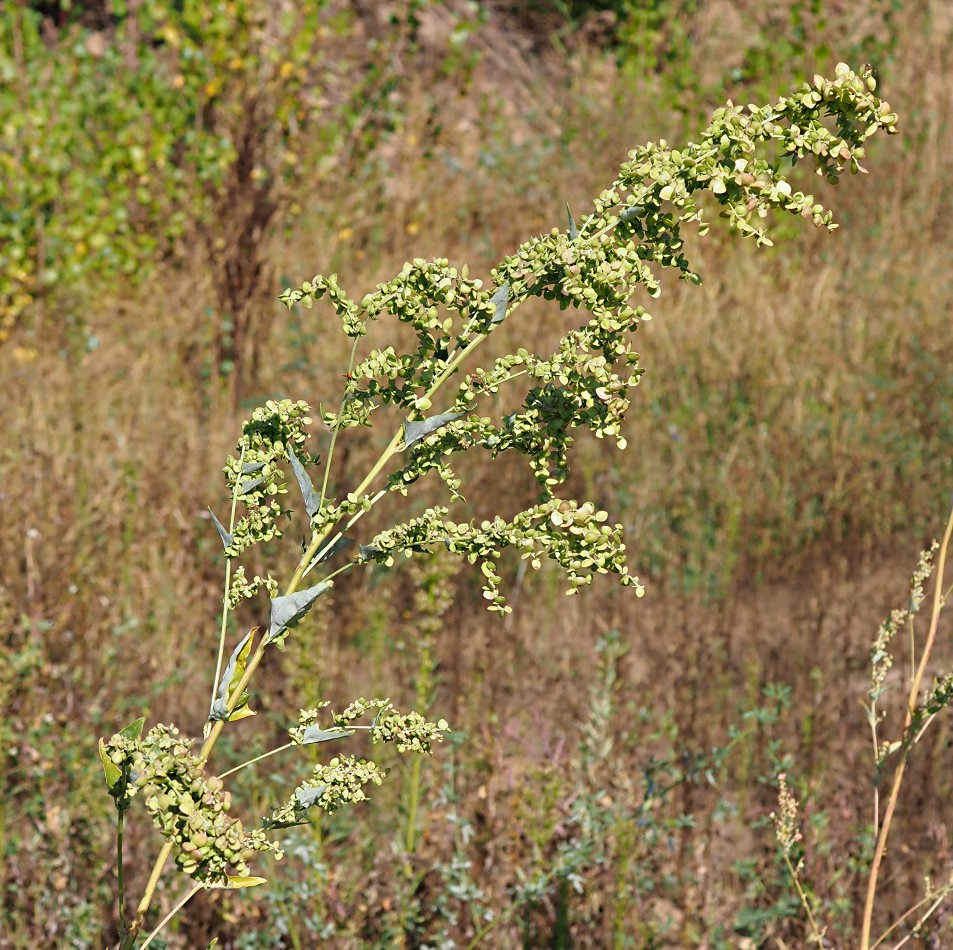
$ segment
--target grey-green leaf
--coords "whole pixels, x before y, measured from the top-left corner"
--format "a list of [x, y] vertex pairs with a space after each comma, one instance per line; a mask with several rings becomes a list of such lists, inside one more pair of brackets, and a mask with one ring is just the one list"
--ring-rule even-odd
[[404, 448], [409, 448], [427, 436], [443, 426], [462, 417], [465, 413], [446, 412], [423, 420], [407, 420], [404, 424]]
[[328, 560], [344, 549], [353, 544], [351, 539], [342, 536], [322, 554], [316, 563], [322, 563]]
[[264, 462], [255, 462], [253, 463], [243, 463], [241, 467], [241, 472], [246, 475], [255, 473], [262, 470], [265, 464]]
[[288, 452], [292, 467], [302, 495], [309, 518], [313, 518], [320, 509], [321, 501], [321, 495], [315, 489], [312, 481], [304, 467], [297, 458], [293, 450], [289, 447]]
[[208, 508], [210, 515], [223, 543], [224, 548], [227, 550], [233, 542], [233, 535], [226, 530], [214, 513], [211, 508]]
[[304, 745], [324, 742], [347, 737], [354, 734], [352, 731], [339, 727], [327, 730], [313, 724], [305, 729], [300, 740], [299, 744]]
[[489, 300], [495, 305], [495, 310], [492, 322], [493, 325], [500, 323], [505, 319], [510, 287], [508, 283], [503, 283]]
[[567, 202], [566, 208], [568, 217], [568, 228], [569, 238], [571, 242], [575, 241], [578, 236], [578, 229], [570, 208]]
[[241, 483], [238, 488], [238, 495], [244, 495], [252, 491], [262, 484], [267, 480], [264, 476], [256, 479], [247, 480]]
[[295, 797], [299, 806], [303, 809], [309, 808], [316, 804], [327, 788], [327, 784], [308, 788], [297, 788], [295, 791]]
[[244, 672], [245, 663], [241, 661], [241, 655], [253, 634], [250, 630], [235, 648], [222, 675], [216, 695], [209, 714], [209, 721], [226, 720], [230, 717], [227, 705], [234, 679], [236, 687]]
[[277, 597], [271, 599], [271, 621], [269, 631], [265, 639], [265, 643], [270, 643], [282, 635], [285, 630], [300, 621], [312, 606], [315, 600], [332, 586], [331, 582], [323, 581], [313, 587], [287, 595]]

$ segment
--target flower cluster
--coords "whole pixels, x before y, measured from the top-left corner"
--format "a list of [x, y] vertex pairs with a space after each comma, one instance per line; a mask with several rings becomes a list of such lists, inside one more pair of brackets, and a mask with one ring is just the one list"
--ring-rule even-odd
[[359, 698], [341, 712], [331, 715], [335, 725], [346, 728], [372, 710], [378, 710], [370, 728], [372, 742], [393, 743], [400, 753], [412, 752], [431, 755], [433, 742], [443, 740], [443, 733], [449, 729], [448, 723], [442, 719], [435, 723], [426, 721], [417, 711], [402, 715], [387, 699], [369, 699]]
[[552, 498], [517, 514], [510, 522], [499, 516], [478, 525], [454, 523], [446, 519], [447, 509], [441, 508], [427, 509], [421, 516], [378, 534], [369, 545], [361, 546], [360, 557], [391, 565], [397, 552], [408, 556], [415, 551], [430, 550], [431, 544], [442, 543], [450, 552], [465, 556], [470, 563], [481, 562], [484, 579], [484, 596], [490, 603], [489, 610], [505, 613], [510, 611], [499, 588], [502, 578], [496, 574], [496, 563], [504, 548], [511, 547], [519, 551], [534, 569], [539, 569], [543, 558], [553, 560], [565, 570], [569, 583], [567, 594], [575, 594], [580, 587], [591, 584], [594, 574], [616, 574], [623, 586], [633, 586], [638, 597], [645, 593], [636, 576], [629, 574], [621, 524], [606, 524], [608, 515], [588, 502], [580, 505], [575, 501]]
[[230, 456], [224, 469], [229, 490], [236, 493], [247, 512], [226, 538], [226, 557], [237, 557], [250, 545], [282, 536], [279, 520], [286, 513], [275, 497], [287, 493], [281, 463], [289, 458], [289, 448], [301, 453], [306, 437], [301, 427], [310, 424], [308, 403], [284, 399], [278, 401], [272, 400], [255, 410], [251, 418], [244, 423], [242, 436], [238, 445], [238, 458]]
[[798, 826], [798, 804], [788, 786], [785, 773], [779, 773], [778, 778], [779, 791], [778, 796], [778, 812], [772, 813], [770, 817], [775, 825], [776, 838], [784, 854], [790, 858], [802, 836]]
[[403, 715], [388, 704], [377, 718], [371, 732], [372, 742], [393, 743], [399, 753], [432, 754], [432, 744], [443, 740], [443, 733], [450, 728], [446, 720], [441, 719], [436, 722], [429, 722], [415, 710]]
[[128, 800], [140, 791], [157, 828], [177, 847], [176, 863], [182, 871], [207, 884], [224, 884], [231, 875], [247, 876], [249, 869], [246, 861], [257, 851], [272, 851], [280, 858], [281, 852], [277, 843], [268, 841], [261, 830], [246, 831], [241, 821], [228, 815], [231, 799], [219, 778], [205, 775], [204, 762], [191, 753], [192, 741], [181, 737], [176, 726], [158, 724], [143, 738], [130, 739], [117, 733], [105, 746], [110, 760], [118, 766], [128, 767], [131, 780], [124, 791]]
[[[393, 743], [399, 753], [411, 752], [431, 755], [433, 743], [443, 741], [443, 735], [450, 727], [444, 718], [436, 722], [429, 722], [416, 712], [401, 714], [388, 699], [369, 699], [361, 698], [354, 701], [339, 713], [330, 713], [333, 726], [324, 730], [318, 724], [323, 710], [328, 706], [327, 701], [316, 708], [301, 711], [297, 726], [289, 731], [292, 741], [300, 745], [352, 735], [355, 728], [365, 728], [369, 730], [373, 743]], [[354, 726], [355, 722], [373, 711], [374, 717], [371, 725], [367, 727]]]
[[[872, 702], [868, 716], [875, 727], [883, 720], [885, 712], [876, 710], [876, 704], [884, 691], [887, 676], [893, 665], [891, 645], [900, 629], [908, 622], [913, 623], [913, 617], [920, 609], [924, 600], [924, 583], [931, 575], [934, 569], [933, 557], [939, 546], [935, 540], [930, 547], [922, 551], [909, 585], [910, 596], [908, 608], [894, 609], [879, 628], [871, 649], [871, 682], [867, 693]], [[945, 706], [947, 698], [953, 695], [953, 678], [946, 677], [935, 682], [934, 686], [925, 703], [932, 713]], [[881, 743], [877, 748], [878, 764], [897, 746], [890, 743]], [[917, 710], [918, 717], [923, 710]]]
[[311, 778], [301, 784], [290, 799], [263, 821], [264, 828], [282, 828], [309, 822], [308, 810], [315, 805], [330, 814], [347, 805], [363, 801], [367, 798], [364, 788], [367, 784], [381, 785], [388, 770], [379, 768], [374, 762], [349, 756], [332, 758], [327, 764], [319, 764], [313, 769]]
[[236, 566], [233, 573], [227, 597], [228, 607], [233, 610], [245, 599], [250, 599], [258, 593], [259, 589], [263, 584], [271, 598], [278, 596], [279, 584], [270, 574], [263, 578], [257, 574], [252, 582], [247, 580], [244, 566]]

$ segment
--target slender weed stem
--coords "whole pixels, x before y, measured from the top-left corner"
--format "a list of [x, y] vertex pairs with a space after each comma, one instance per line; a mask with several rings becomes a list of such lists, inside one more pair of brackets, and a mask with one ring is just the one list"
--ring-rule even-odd
[[[880, 870], [885, 853], [893, 816], [898, 802], [906, 765], [912, 745], [907, 744], [896, 769], [884, 812], [883, 820], [879, 829], [867, 887], [862, 922], [860, 950], [871, 950], [871, 930]], [[934, 647], [942, 610], [945, 602], [943, 588], [946, 559], [953, 530], [953, 511], [951, 511], [940, 547], [937, 562], [933, 603], [929, 630], [917, 668], [912, 680], [908, 696], [903, 735], [907, 736], [912, 725], [917, 708], [921, 685]]]

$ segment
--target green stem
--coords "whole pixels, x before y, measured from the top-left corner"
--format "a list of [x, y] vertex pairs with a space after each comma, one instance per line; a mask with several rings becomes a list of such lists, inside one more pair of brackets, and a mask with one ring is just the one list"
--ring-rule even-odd
[[[227, 618], [229, 609], [228, 600], [232, 558], [226, 558], [226, 566], [223, 599], [223, 606], [216, 669], [212, 685], [212, 693], [210, 701], [210, 711], [214, 706], [223, 665], [226, 637]], [[235, 483], [232, 494], [232, 500], [229, 521], [229, 533], [233, 533], [234, 529], [239, 487], [241, 480], [241, 467], [244, 463], [246, 447], [243, 441], [239, 462], [240, 471]]]
[[420, 785], [422, 762], [419, 756], [414, 758], [412, 765], [408, 798], [408, 810], [405, 841], [405, 848], [408, 854], [414, 854], [416, 846], [417, 815], [420, 792]]
[[[302, 579], [306, 576], [322, 561], [325, 556], [352, 527], [388, 493], [387, 489], [381, 489], [370, 501], [370, 507], [366, 509], [362, 507], [353, 515], [344, 528], [340, 530], [324, 544], [322, 548], [315, 555], [313, 559], [303, 572]], [[340, 573], [340, 569], [329, 576], [326, 580]]]
[[[332, 432], [322, 483], [321, 490], [318, 515], [323, 511], [330, 477], [330, 473], [337, 437], [339, 429], [335, 427]], [[353, 369], [359, 337], [354, 337], [348, 364], [348, 375]], [[342, 416], [347, 397], [347, 387], [345, 387], [338, 413], [338, 417]]]
[[269, 757], [294, 746], [296, 743], [290, 742], [271, 750], [238, 765], [220, 774], [218, 779], [222, 779], [242, 769], [255, 764]]
[[125, 921], [124, 865], [123, 856], [124, 810], [119, 810], [117, 825], [117, 865], [119, 921]]
[[823, 947], [824, 945], [821, 933], [805, 893], [802, 887], [796, 870], [792, 863], [788, 854], [784, 852], [783, 857], [793, 882], [800, 901], [806, 912], [808, 917], [812, 933], [819, 947]]
[[[308, 547], [303, 554], [285, 592], [286, 595], [296, 591], [305, 574], [312, 567], [311, 563], [336, 527], [336, 522], [327, 525], [321, 531], [314, 534]], [[403, 437], [403, 426], [396, 432], [373, 467], [353, 493], [356, 496], [363, 495], [378, 476], [393, 456], [399, 451], [399, 447]]]

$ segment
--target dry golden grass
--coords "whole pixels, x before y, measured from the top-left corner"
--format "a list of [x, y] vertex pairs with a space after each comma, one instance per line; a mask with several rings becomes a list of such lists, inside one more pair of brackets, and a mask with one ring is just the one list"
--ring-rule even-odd
[[[717, 773], [718, 788], [686, 781], [658, 806], [665, 815], [693, 812], [696, 826], [673, 832], [664, 852], [645, 853], [636, 825], [614, 828], [606, 864], [590, 873], [586, 897], [566, 897], [571, 912], [591, 925], [573, 932], [573, 947], [696, 947], [747, 907], [771, 907], [782, 884], [765, 818], [775, 802], [769, 779], [782, 754], [791, 754], [811, 820], [806, 873], [823, 900], [845, 899], [840, 924], [852, 926], [865, 881], [849, 860], [871, 815], [870, 754], [861, 710], [873, 633], [888, 608], [904, 599], [906, 578], [953, 488], [953, 298], [948, 275], [952, 169], [950, 25], [920, 12], [903, 25], [895, 61], [883, 70], [888, 98], [902, 117], [902, 136], [873, 150], [868, 178], [843, 182], [829, 198], [844, 226], [831, 237], [783, 223], [776, 249], [766, 252], [716, 234], [692, 249], [705, 281], [701, 288], [666, 286], [640, 344], [647, 373], [635, 394], [625, 455], [582, 442], [574, 485], [628, 524], [631, 554], [650, 584], [643, 602], [599, 584], [569, 602], [546, 572], [520, 585], [517, 613], [502, 624], [482, 611], [466, 573], [456, 579], [457, 602], [434, 646], [440, 682], [432, 707], [468, 736], [458, 751], [440, 750], [431, 771], [427, 830], [417, 856], [400, 857], [399, 778], [365, 817], [328, 828], [318, 850], [333, 867], [321, 897], [340, 934], [322, 947], [398, 946], [387, 930], [407, 895], [401, 861], [420, 874], [416, 898], [426, 904], [439, 896], [435, 869], [453, 850], [448, 804], [433, 797], [448, 782], [476, 832], [469, 849], [473, 875], [503, 908], [516, 868], [551, 860], [588, 767], [578, 749], [597, 674], [595, 640], [616, 629], [627, 647], [608, 733], [615, 738], [613, 758], [588, 777], [610, 799], [641, 798], [648, 752], [665, 755], [665, 740], [639, 741], [638, 709], [668, 721], [674, 755], [709, 752], [773, 682], [791, 686], [792, 711], [745, 734]], [[222, 506], [220, 468], [243, 417], [201, 372], [209, 281], [198, 268], [185, 265], [127, 301], [117, 287], [76, 305], [100, 343], [90, 350], [70, 312], [44, 314], [43, 335], [26, 333], [3, 353], [0, 566], [3, 788], [0, 810], [0, 947], [69, 946], [69, 934], [109, 908], [114, 891], [110, 812], [97, 770], [95, 739], [141, 713], [195, 731], [201, 727], [214, 657], [221, 566], [205, 505]], [[432, 106], [452, 104], [458, 88], [404, 86], [403, 123], [372, 167], [323, 169], [310, 212], [273, 250], [290, 283], [335, 269], [354, 296], [396, 271], [406, 257], [441, 255], [481, 273], [528, 234], [563, 221], [565, 201], [579, 214], [634, 143], [679, 131], [663, 99], [650, 108], [607, 59], [581, 54], [568, 81], [555, 85], [551, 65], [524, 68], [519, 47], [485, 67], [521, 84], [510, 97], [478, 70], [470, 96], [438, 133]], [[320, 653], [292, 648], [285, 669], [273, 669], [257, 732], [273, 736], [301, 704], [381, 691], [399, 704], [413, 701], [418, 662], [408, 583], [398, 578], [344, 584], [313, 625]], [[883, 919], [917, 899], [923, 874], [947, 875], [952, 811], [945, 724], [913, 768], [883, 903]], [[261, 321], [267, 336], [259, 394], [333, 400], [343, 364], [340, 336], [328, 318], [309, 313], [299, 327], [276, 305]], [[214, 899], [197, 908], [169, 946], [203, 946], [212, 935], [272, 925], [250, 901]], [[556, 946], [560, 905], [555, 892], [488, 935], [486, 946]], [[532, 489], [497, 467], [474, 470], [474, 505], [516, 505]], [[140, 835], [130, 844], [131, 891], [148, 866], [152, 843]], [[768, 946], [802, 946], [804, 931], [791, 922], [771, 922]], [[344, 454], [344, 471], [356, 472], [370, 452], [359, 434]], [[265, 773], [245, 783], [257, 809], [276, 791]], [[668, 917], [673, 927], [661, 943], [648, 943], [652, 923]], [[672, 881], [649, 895], [640, 876], [649, 870]]]

